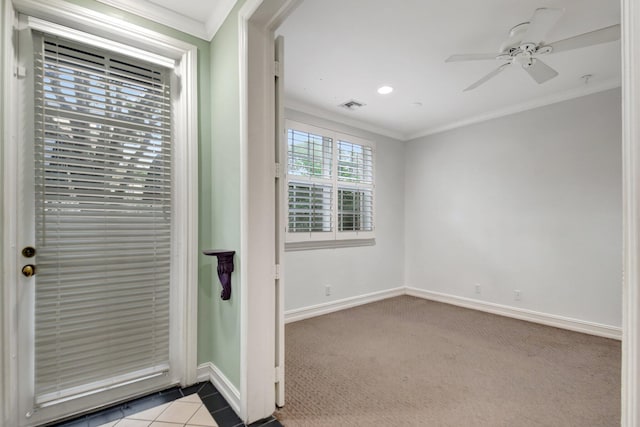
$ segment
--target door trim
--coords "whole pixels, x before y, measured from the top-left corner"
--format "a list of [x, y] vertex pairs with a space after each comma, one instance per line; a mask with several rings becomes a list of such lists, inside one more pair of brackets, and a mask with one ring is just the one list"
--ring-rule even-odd
[[285, 403], [285, 313], [284, 308], [285, 272], [284, 268], [285, 250], [285, 229], [287, 222], [287, 218], [285, 214], [285, 208], [287, 201], [288, 187], [286, 183], [287, 145], [284, 111], [284, 89], [285, 75], [284, 71], [285, 61], [284, 53], [285, 47], [284, 37], [280, 35], [275, 39], [274, 56], [277, 68], [274, 74], [275, 96], [274, 102], [275, 114], [275, 142], [276, 172], [275, 180], [276, 192], [275, 207], [276, 265], [278, 269], [275, 279], [276, 317], [275, 367], [276, 371], [276, 407], [283, 407]]
[[636, 0], [622, 0], [622, 50], [623, 138], [622, 147], [623, 169], [623, 282], [623, 293], [622, 386], [621, 397], [622, 403], [621, 426], [637, 426], [640, 422], [640, 410], [639, 406], [640, 390], [640, 265], [638, 259], [640, 255], [640, 185], [640, 124], [640, 6]]
[[0, 327], [3, 348], [0, 387], [0, 425], [19, 425], [22, 417], [18, 412], [18, 386], [17, 367], [18, 345], [17, 323], [18, 281], [18, 241], [15, 212], [19, 195], [17, 191], [18, 155], [16, 148], [18, 141], [17, 105], [18, 97], [16, 80], [17, 52], [12, 40], [18, 12], [117, 42], [133, 46], [175, 61], [175, 73], [180, 77], [181, 93], [173, 103], [175, 124], [174, 129], [175, 140], [185, 142], [176, 145], [175, 184], [175, 232], [177, 239], [174, 249], [177, 260], [171, 281], [178, 284], [172, 309], [178, 321], [171, 325], [171, 333], [178, 337], [172, 344], [171, 351], [174, 361], [172, 382], [187, 386], [197, 380], [197, 302], [198, 280], [198, 128], [197, 47], [193, 45], [119, 19], [61, 0], [49, 0], [45, 3], [34, 0], [5, 0], [3, 14], [2, 95], [6, 101], [2, 113], [3, 128], [2, 155], [3, 218], [2, 223], [2, 314]]
[[241, 285], [240, 396], [240, 418], [247, 424], [271, 415], [275, 408], [275, 320], [276, 307], [274, 281], [275, 265], [275, 188], [273, 184], [275, 155], [275, 119], [274, 112], [275, 88], [273, 83], [274, 31], [302, 0], [247, 0], [238, 12], [238, 30], [240, 125], [241, 258], [240, 267]]

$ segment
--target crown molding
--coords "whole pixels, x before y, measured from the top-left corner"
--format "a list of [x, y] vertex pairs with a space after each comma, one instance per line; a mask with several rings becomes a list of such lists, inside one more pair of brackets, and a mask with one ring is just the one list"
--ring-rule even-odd
[[410, 135], [405, 141], [413, 140], [419, 138], [486, 121], [521, 112], [557, 103], [576, 98], [593, 94], [622, 86], [620, 79], [611, 79], [598, 84], [594, 84], [554, 94], [504, 108], [450, 122], [442, 125], [432, 127], [420, 132]]
[[620, 79], [611, 79], [598, 84], [591, 84], [587, 86], [561, 92], [504, 108], [494, 110], [481, 114], [464, 118], [429, 128], [413, 134], [406, 134], [372, 125], [364, 121], [349, 118], [344, 115], [332, 112], [298, 101], [286, 100], [286, 107], [295, 110], [323, 119], [330, 120], [360, 129], [399, 140], [405, 142], [427, 136], [486, 121], [537, 108], [597, 93], [622, 86]]
[[[147, 19], [204, 40], [209, 42], [213, 36], [209, 37], [209, 33], [204, 22], [199, 21], [145, 0], [96, 0], [99, 2], [121, 10]], [[217, 7], [214, 13], [218, 14]], [[226, 15], [221, 18], [223, 22]], [[230, 0], [222, 0], [227, 2]]]
[[216, 0], [214, 4], [213, 10], [205, 24], [205, 30], [207, 37], [206, 41], [211, 41], [226, 19], [237, 2], [239, 0]]
[[[89, 33], [104, 40], [93, 39], [93, 43], [111, 50], [119, 51], [123, 44], [128, 46], [135, 45], [129, 52], [130, 55], [137, 56], [141, 55], [139, 49], [174, 60], [181, 60], [186, 51], [190, 53], [193, 57], [197, 56], [197, 47], [191, 44], [128, 21], [119, 16], [112, 16], [93, 9], [71, 3], [65, 0], [48, 0], [44, 2], [40, 0], [13, 0], [12, 5], [15, 10], [41, 20], [56, 22], [56, 24], [40, 23], [48, 26], [47, 31], [60, 34], [60, 26], [68, 27], [69, 34], [76, 34], [70, 38], [80, 37], [75, 31], [81, 31]], [[166, 66], [170, 66], [163, 59], [150, 55], [144, 59]], [[87, 40], [85, 35], [83, 40]]]
[[206, 21], [200, 21], [153, 3], [147, 0], [96, 0], [99, 2], [133, 14], [207, 41], [211, 41], [237, 2], [237, 0], [218, 0], [212, 2], [212, 10]]
[[344, 115], [328, 111], [302, 102], [290, 100], [285, 100], [285, 107], [323, 119], [329, 120], [370, 132], [374, 133], [401, 141], [407, 141], [407, 135], [394, 131], [373, 125], [364, 121], [349, 118]]

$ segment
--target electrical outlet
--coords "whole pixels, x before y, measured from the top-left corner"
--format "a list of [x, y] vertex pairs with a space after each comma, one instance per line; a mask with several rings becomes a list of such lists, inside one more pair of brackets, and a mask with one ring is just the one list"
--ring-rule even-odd
[[521, 291], [519, 290], [514, 290], [514, 298], [516, 301], [520, 301], [521, 299]]
[[325, 294], [326, 296], [330, 296], [331, 294], [332, 288], [331, 290], [331, 285], [325, 285]]
[[480, 284], [475, 284], [475, 292], [476, 294], [480, 294], [481, 292], [481, 288]]

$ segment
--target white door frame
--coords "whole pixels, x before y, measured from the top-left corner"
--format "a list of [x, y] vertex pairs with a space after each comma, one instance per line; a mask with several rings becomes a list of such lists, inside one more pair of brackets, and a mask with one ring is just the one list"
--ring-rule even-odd
[[640, 425], [640, 252], [640, 5], [637, 0], [621, 0], [622, 8], [622, 48], [623, 144], [622, 148], [623, 168], [623, 267], [624, 272], [623, 287], [622, 390], [621, 394], [622, 402], [621, 425], [630, 427]]
[[276, 163], [276, 195], [275, 202], [276, 222], [275, 226], [277, 265], [276, 290], [275, 294], [276, 302], [276, 334], [275, 353], [276, 375], [276, 407], [282, 407], [285, 403], [285, 325], [284, 311], [285, 267], [284, 263], [285, 255], [285, 228], [288, 221], [285, 207], [288, 199], [288, 188], [286, 181], [287, 147], [284, 107], [284, 83], [285, 79], [284, 68], [285, 61], [284, 50], [284, 36], [278, 36], [274, 43], [274, 58], [276, 62], [276, 67], [274, 83], [275, 87], [275, 151]]
[[275, 125], [274, 46], [274, 31], [301, 0], [247, 0], [240, 10], [238, 16], [239, 41], [240, 97], [241, 213], [241, 291], [241, 343], [240, 416], [247, 424], [266, 417], [274, 413], [276, 402], [276, 346], [275, 236]]
[[[633, 427], [640, 425], [640, 138], [640, 4], [635, 0], [621, 0], [622, 11], [623, 135], [623, 196], [624, 248], [622, 382], [622, 426]], [[242, 158], [246, 159], [256, 146], [268, 142], [272, 134], [266, 124], [273, 115], [273, 95], [266, 90], [260, 76], [270, 75], [273, 36], [269, 44], [263, 41], [261, 50], [249, 49], [249, 28], [251, 24], [263, 30], [273, 30], [301, 0], [282, 1], [286, 7], [281, 10], [253, 15], [264, 0], [248, 0], [239, 13], [240, 43], [241, 142]], [[261, 300], [261, 295], [252, 284], [243, 290], [241, 362], [241, 385], [242, 419], [254, 420], [253, 413], [269, 414], [273, 408], [273, 392], [268, 390], [269, 384], [273, 384], [272, 375], [267, 374], [273, 360], [266, 360], [265, 354], [272, 354], [273, 342], [268, 351], [255, 351], [260, 345], [260, 336], [274, 336], [273, 327], [269, 325], [269, 314], [251, 311], [261, 305], [273, 305], [268, 313], [274, 314], [274, 300]], [[260, 180], [272, 182], [272, 158], [258, 169], [247, 168], [252, 162], [245, 161], [241, 173], [243, 197], [243, 244], [244, 254], [249, 245], [258, 245], [253, 235], [247, 235], [249, 220], [253, 220], [257, 211], [247, 211], [249, 196], [253, 198], [251, 207], [260, 206], [262, 212], [273, 206], [253, 193], [251, 183]], [[251, 277], [263, 277], [265, 282], [273, 283], [272, 276], [266, 264], [261, 268], [256, 268]], [[248, 92], [251, 92], [251, 114], [249, 114]], [[248, 270], [245, 263], [243, 278]], [[263, 389], [264, 396], [256, 389]]]
[[2, 80], [3, 101], [2, 120], [4, 130], [0, 144], [2, 150], [1, 179], [3, 204], [1, 233], [2, 241], [2, 271], [0, 328], [2, 348], [0, 374], [0, 425], [18, 425], [25, 414], [19, 414], [17, 364], [18, 353], [17, 314], [19, 290], [16, 286], [20, 263], [15, 211], [18, 199], [16, 179], [19, 173], [17, 160], [18, 128], [16, 109], [18, 95], [16, 87], [17, 55], [13, 40], [13, 29], [17, 11], [103, 38], [105, 48], [113, 48], [116, 44], [129, 45], [175, 61], [175, 72], [181, 79], [181, 94], [174, 102], [175, 139], [186, 142], [176, 147], [175, 205], [178, 209], [175, 216], [176, 232], [179, 239], [174, 249], [178, 259], [172, 278], [180, 283], [176, 298], [176, 322], [172, 326], [172, 332], [177, 338], [171, 351], [176, 357], [174, 380], [186, 386], [196, 380], [197, 356], [198, 216], [198, 131], [197, 48], [192, 45], [113, 17], [60, 0], [39, 1], [35, 0], [5, 0], [2, 12], [3, 21]]

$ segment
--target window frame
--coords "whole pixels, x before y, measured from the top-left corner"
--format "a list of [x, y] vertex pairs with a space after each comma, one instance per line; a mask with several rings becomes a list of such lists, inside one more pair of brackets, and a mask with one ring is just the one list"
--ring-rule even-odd
[[[376, 168], [376, 148], [374, 142], [352, 135], [337, 131], [292, 120], [285, 119], [286, 148], [286, 155], [284, 160], [285, 182], [285, 189], [287, 196], [284, 201], [286, 214], [285, 237], [285, 250], [312, 249], [326, 247], [344, 247], [370, 245], [375, 242], [376, 202], [375, 186]], [[331, 186], [331, 217], [332, 231], [293, 232], [289, 230], [289, 187], [291, 183], [299, 184], [322, 185]], [[289, 130], [304, 132], [330, 139], [331, 147], [331, 175], [330, 178], [289, 174]], [[366, 191], [371, 193], [371, 210], [370, 215], [372, 226], [371, 231], [340, 231], [339, 214], [338, 208], [339, 204], [338, 196], [341, 189]], [[371, 150], [371, 183], [363, 183], [340, 180], [338, 174], [338, 142], [344, 142], [365, 147]]]

